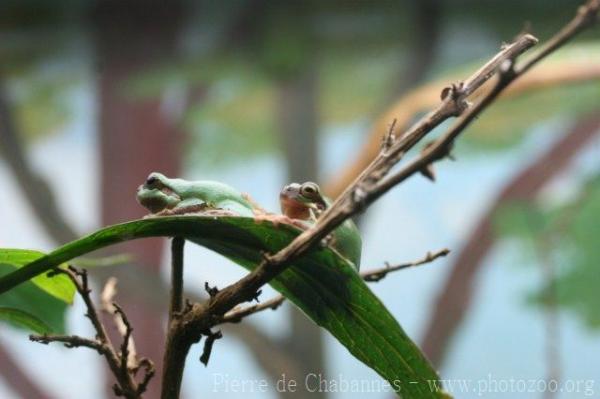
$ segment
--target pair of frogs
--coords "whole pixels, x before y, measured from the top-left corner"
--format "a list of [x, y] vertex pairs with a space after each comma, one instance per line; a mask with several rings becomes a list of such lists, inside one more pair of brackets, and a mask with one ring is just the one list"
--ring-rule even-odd
[[[181, 179], [172, 179], [156, 172], [150, 174], [144, 184], [138, 188], [137, 197], [139, 203], [145, 207], [153, 214], [161, 216], [190, 214], [202, 212], [212, 212], [247, 217], [253, 217], [258, 222], [266, 220], [270, 221], [277, 226], [280, 223], [290, 224], [305, 230], [316, 222], [321, 213], [330, 206], [330, 201], [322, 195], [319, 187], [316, 183], [308, 182], [301, 184], [295, 182], [285, 186], [280, 193], [280, 203], [282, 214], [272, 214], [267, 212], [254, 202], [250, 197], [223, 183], [212, 181], [188, 181]], [[359, 270], [362, 244], [360, 235], [356, 226], [350, 219], [337, 227], [327, 240], [327, 244], [334, 248], [354, 265], [356, 270]]]

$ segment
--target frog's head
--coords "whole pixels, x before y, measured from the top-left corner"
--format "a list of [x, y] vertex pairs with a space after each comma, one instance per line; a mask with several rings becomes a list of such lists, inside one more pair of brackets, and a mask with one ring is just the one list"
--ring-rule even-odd
[[177, 205], [181, 201], [181, 197], [178, 193], [178, 191], [171, 183], [173, 181], [160, 173], [154, 172], [149, 175], [144, 184], [138, 187], [137, 194], [137, 198], [138, 202], [152, 213], [156, 213], [166, 209], [170, 209]]
[[313, 182], [306, 182], [301, 184], [297, 183], [292, 183], [285, 186], [280, 193], [280, 205], [283, 214], [291, 218], [306, 220], [311, 217], [311, 211], [320, 212], [326, 208], [326, 204], [321, 194], [319, 186]]

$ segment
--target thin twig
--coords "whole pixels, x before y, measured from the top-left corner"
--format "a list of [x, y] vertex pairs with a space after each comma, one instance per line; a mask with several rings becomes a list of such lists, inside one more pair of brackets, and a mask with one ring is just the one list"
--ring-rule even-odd
[[[85, 270], [80, 271], [71, 266], [67, 269], [58, 268], [47, 274], [51, 275], [65, 274], [70, 278], [84, 302], [87, 309], [86, 315], [90, 320], [96, 332], [96, 338], [92, 339], [71, 335], [31, 335], [30, 340], [45, 344], [52, 342], [62, 342], [67, 348], [82, 347], [87, 347], [96, 351], [104, 357], [117, 381], [113, 388], [116, 395], [125, 397], [129, 399], [138, 399], [145, 390], [154, 373], [152, 362], [147, 359], [143, 359], [145, 373], [140, 385], [134, 379], [138, 366], [133, 369], [128, 368], [129, 350], [129, 345], [131, 341], [131, 333], [132, 329], [126, 316], [123, 311], [116, 303], [111, 303], [115, 310], [114, 312], [125, 326], [125, 331], [120, 353], [116, 351], [102, 323], [91, 298], [91, 291], [88, 284], [88, 276]], [[111, 296], [109, 287], [105, 292], [105, 299]]]
[[244, 318], [252, 314], [260, 312], [269, 309], [275, 310], [284, 302], [286, 298], [282, 295], [278, 295], [278, 296], [261, 303], [244, 307], [238, 309], [234, 309], [224, 315], [221, 320], [221, 323], [238, 323]]
[[[146, 358], [141, 358], [138, 365], [138, 369], [144, 368], [144, 375], [142, 379], [138, 385], [137, 394], [141, 396], [146, 390], [149, 383], [155, 374], [155, 369], [154, 365], [152, 361]], [[137, 370], [133, 371], [137, 373]]]
[[388, 273], [406, 269], [427, 264], [432, 262], [441, 257], [445, 257], [450, 253], [450, 249], [443, 249], [432, 253], [428, 252], [425, 257], [419, 260], [407, 263], [402, 264], [392, 265], [386, 264], [386, 266], [382, 268], [370, 270], [363, 273], [361, 273], [361, 277], [368, 282], [377, 282], [386, 277]]
[[105, 356], [110, 352], [110, 348], [106, 344], [101, 342], [98, 340], [90, 339], [74, 335], [54, 335], [44, 334], [42, 335], [30, 335], [30, 341], [37, 342], [43, 344], [48, 344], [52, 342], [56, 342], [63, 343], [65, 347], [69, 348], [82, 347], [86, 347], [92, 349]]
[[119, 354], [121, 370], [123, 373], [127, 373], [136, 366], [134, 357], [132, 360], [132, 366], [133, 367], [129, 368], [130, 358], [132, 354], [129, 350], [130, 345], [132, 342], [131, 336], [133, 329], [123, 310], [117, 303], [113, 303], [115, 316], [119, 316], [119, 318], [125, 327], [125, 332], [123, 335], [122, 343], [120, 347], [120, 356]]
[[[419, 260], [402, 264], [392, 265], [387, 264], [385, 267], [365, 271], [360, 274], [363, 279], [367, 282], [377, 282], [386, 277], [388, 273], [397, 271], [430, 263], [441, 257], [447, 256], [450, 252], [447, 248], [431, 253], [429, 251], [425, 257]], [[270, 300], [254, 305], [232, 310], [224, 315], [219, 323], [238, 323], [244, 318], [253, 314], [269, 309], [275, 310], [287, 299], [282, 295], [278, 295]]]
[[122, 354], [126, 354], [125, 357], [128, 369], [133, 370], [139, 367], [139, 362], [137, 359], [137, 352], [134, 341], [131, 335], [132, 328], [124, 312], [114, 301], [117, 291], [116, 289], [117, 281], [116, 277], [112, 277], [107, 280], [101, 294], [101, 310], [112, 316], [113, 322], [117, 329], [123, 340], [123, 344], [127, 343], [126, 350], [121, 350]]

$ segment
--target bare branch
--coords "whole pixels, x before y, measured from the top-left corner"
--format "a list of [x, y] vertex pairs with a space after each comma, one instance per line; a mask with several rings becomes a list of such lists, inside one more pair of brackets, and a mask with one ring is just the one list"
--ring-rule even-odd
[[141, 358], [139, 362], [139, 368], [144, 368], [144, 375], [142, 379], [138, 385], [137, 394], [141, 396], [146, 390], [149, 383], [155, 374], [155, 369], [154, 365], [152, 361], [146, 358]]
[[[131, 354], [129, 349], [132, 344], [131, 336], [132, 328], [123, 310], [115, 302], [109, 305], [103, 304], [103, 310], [114, 309], [111, 313], [123, 324], [124, 328], [120, 353], [116, 351], [97, 312], [90, 295], [91, 291], [88, 285], [88, 276], [85, 270], [80, 271], [71, 266], [67, 269], [55, 269], [47, 275], [65, 274], [70, 278], [84, 302], [87, 309], [86, 315], [90, 320], [96, 332], [96, 338], [92, 339], [71, 335], [43, 335], [39, 336], [31, 335], [30, 340], [45, 344], [52, 342], [62, 342], [67, 348], [82, 347], [87, 347], [96, 351], [104, 357], [117, 381], [113, 388], [116, 395], [125, 397], [129, 399], [138, 399], [145, 390], [154, 373], [153, 363], [147, 359], [142, 359], [139, 363], [135, 362], [131, 368], [128, 363]], [[103, 301], [111, 300], [115, 292], [114, 283], [108, 283], [103, 292]], [[141, 383], [136, 382], [135, 375], [141, 364], [145, 369], [145, 373]]]
[[284, 302], [286, 298], [282, 295], [278, 295], [278, 296], [261, 303], [237, 309], [234, 309], [227, 313], [223, 316], [220, 322], [223, 323], [238, 323], [244, 318], [252, 314], [260, 312], [269, 309], [275, 310]]
[[53, 335], [46, 334], [42, 335], [29, 335], [29, 340], [43, 344], [48, 344], [52, 342], [56, 342], [63, 343], [65, 347], [69, 348], [82, 347], [86, 347], [92, 349], [105, 356], [110, 353], [110, 348], [104, 343], [98, 340], [94, 340], [74, 335]]
[[[192, 306], [188, 301], [184, 305], [183, 296], [183, 281], [184, 247], [185, 240], [180, 237], [175, 237], [172, 242], [171, 249], [171, 256], [172, 260], [171, 271], [171, 291], [169, 307], [169, 316], [166, 341], [163, 359], [161, 398], [165, 399], [172, 398], [178, 398], [180, 394], [181, 385], [187, 354], [192, 344], [199, 341], [201, 337], [201, 333], [191, 337], [185, 330], [185, 324], [181, 322], [183, 317], [188, 314]], [[209, 330], [209, 328], [201, 331]]]
[[402, 264], [392, 265], [386, 264], [386, 266], [382, 268], [370, 270], [363, 273], [361, 273], [361, 277], [368, 282], [377, 282], [381, 280], [386, 277], [388, 273], [406, 269], [423, 265], [430, 263], [441, 257], [445, 257], [450, 253], [450, 249], [443, 249], [432, 253], [428, 252], [425, 257], [419, 260], [407, 263]]
[[132, 328], [125, 314], [118, 304], [117, 305], [114, 301], [117, 291], [116, 289], [117, 281], [116, 277], [110, 277], [107, 281], [101, 294], [101, 310], [113, 316], [113, 321], [120, 335], [123, 339], [123, 344], [126, 344], [126, 350], [121, 350], [122, 356], [124, 353], [128, 370], [133, 370], [139, 367], [137, 356], [137, 352], [134, 341], [131, 335]]
[[483, 97], [476, 105], [471, 108], [439, 139], [434, 142], [423, 151], [419, 157], [407, 165], [395, 174], [387, 179], [378, 183], [379, 190], [385, 192], [414, 174], [426, 168], [432, 163], [447, 156], [453, 142], [459, 134], [489, 106], [511, 83], [533, 67], [545, 57], [550, 54], [596, 19], [600, 5], [600, 0], [593, 0], [580, 7], [574, 19], [545, 44], [537, 55], [528, 60], [520, 66], [515, 66], [514, 60], [508, 60], [500, 67], [498, 79], [492, 90]]

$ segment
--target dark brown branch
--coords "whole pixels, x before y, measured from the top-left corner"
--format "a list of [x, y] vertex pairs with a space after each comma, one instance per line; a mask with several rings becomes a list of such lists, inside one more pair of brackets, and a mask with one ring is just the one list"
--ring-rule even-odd
[[172, 256], [171, 279], [171, 291], [169, 315], [169, 321], [173, 318], [176, 313], [181, 312], [183, 305], [183, 253], [185, 241], [182, 237], [174, 237], [172, 241]]
[[506, 46], [482, 67], [463, 82], [449, 86], [442, 91], [442, 102], [411, 127], [385, 151], [381, 151], [377, 156], [341, 194], [326, 214], [333, 212], [332, 208], [338, 207], [340, 202], [346, 201], [363, 182], [370, 179], [379, 180], [396, 164], [401, 160], [405, 153], [409, 150], [428, 133], [452, 116], [459, 116], [467, 107], [466, 99], [492, 77], [500, 65], [507, 60], [514, 59], [537, 43], [537, 39], [530, 35], [523, 35], [516, 42]]
[[96, 338], [92, 339], [71, 335], [31, 335], [30, 340], [45, 344], [52, 342], [62, 342], [67, 348], [82, 347], [87, 347], [96, 351], [104, 357], [117, 381], [114, 387], [114, 391], [117, 396], [123, 396], [129, 399], [138, 399], [145, 390], [148, 383], [154, 373], [152, 362], [144, 358], [139, 364], [143, 365], [145, 372], [142, 382], [138, 384], [134, 378], [139, 366], [132, 369], [128, 368], [129, 350], [132, 329], [124, 312], [117, 304], [113, 303], [114, 311], [126, 327], [120, 352], [116, 351], [97, 312], [90, 295], [91, 291], [88, 284], [88, 276], [85, 270], [80, 271], [72, 267], [67, 269], [56, 269], [48, 274], [65, 274], [70, 278], [84, 302], [87, 310], [86, 315], [90, 320], [96, 332]]
[[[423, 259], [407, 263], [392, 265], [386, 264], [385, 267], [365, 271], [360, 273], [361, 277], [367, 282], [378, 282], [387, 276], [387, 274], [393, 272], [430, 263], [441, 257], [448, 255], [451, 252], [447, 249], [443, 249], [433, 253], [429, 252]], [[269, 309], [276, 310], [286, 299], [283, 295], [279, 295], [269, 300], [255, 305], [248, 306], [238, 309], [234, 309], [227, 313], [221, 318], [220, 323], [238, 323], [244, 318], [253, 314]]]
[[201, 335], [190, 336], [186, 330], [185, 325], [182, 321], [183, 316], [189, 312], [190, 306], [183, 306], [183, 283], [184, 239], [179, 237], [174, 237], [171, 248], [172, 264], [171, 276], [172, 276], [170, 301], [169, 306], [169, 316], [164, 354], [163, 359], [163, 366], [161, 396], [162, 399], [178, 399], [179, 397], [186, 357], [192, 344], [200, 341]]

